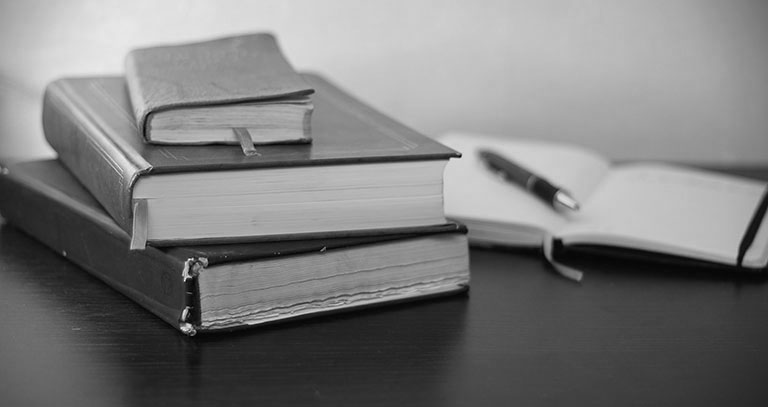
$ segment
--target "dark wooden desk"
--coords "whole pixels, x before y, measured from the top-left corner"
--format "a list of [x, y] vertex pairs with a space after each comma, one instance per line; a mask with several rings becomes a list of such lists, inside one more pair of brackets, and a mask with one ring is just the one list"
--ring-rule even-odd
[[470, 295], [327, 317], [227, 334], [185, 337], [104, 284], [10, 226], [0, 228], [0, 405], [218, 405], [417, 405], [741, 405], [768, 405], [768, 285], [762, 280], [742, 280], [699, 273], [672, 272], [648, 265], [609, 263], [587, 265], [585, 282], [579, 286], [556, 275], [531, 254], [483, 250], [472, 250], [472, 286]]

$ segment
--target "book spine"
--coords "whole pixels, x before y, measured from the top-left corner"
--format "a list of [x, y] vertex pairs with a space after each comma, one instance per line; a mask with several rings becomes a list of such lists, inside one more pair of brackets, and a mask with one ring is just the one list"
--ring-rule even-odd
[[147, 103], [146, 95], [142, 92], [142, 88], [136, 65], [135, 52], [132, 51], [127, 54], [125, 61], [125, 71], [126, 85], [133, 110], [133, 114], [136, 120], [137, 128], [142, 138], [148, 140], [148, 132], [146, 128], [147, 120], [150, 109]]
[[140, 173], [149, 169], [149, 165], [140, 158], [127, 154], [105, 134], [107, 127], [101, 124], [96, 113], [88, 110], [85, 103], [80, 102], [78, 92], [65, 81], [60, 80], [52, 83], [46, 89], [43, 102], [43, 126], [46, 139], [58, 155], [60, 160], [91, 193], [122, 228], [130, 233], [132, 216], [131, 207], [133, 184]]
[[[7, 221], [141, 305], [185, 334], [193, 335], [199, 322], [194, 319], [200, 312], [193, 307], [198, 303], [195, 277], [197, 272], [189, 274], [190, 265], [195, 272], [198, 259], [181, 260], [151, 247], [141, 251], [129, 251], [129, 236], [103, 213], [81, 204], [59, 191], [34, 180], [15, 176], [13, 170], [6, 170], [0, 177], [0, 212]], [[184, 315], [185, 307], [191, 307]]]

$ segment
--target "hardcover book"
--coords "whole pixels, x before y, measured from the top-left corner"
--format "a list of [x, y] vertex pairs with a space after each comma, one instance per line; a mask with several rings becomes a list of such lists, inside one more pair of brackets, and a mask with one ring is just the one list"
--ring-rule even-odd
[[43, 120], [45, 135], [63, 163], [97, 199], [121, 227], [132, 235], [133, 247], [143, 247], [147, 241], [157, 246], [205, 242], [210, 243], [282, 238], [293, 239], [328, 234], [358, 234], [378, 230], [394, 231], [445, 223], [442, 196], [443, 169], [448, 159], [459, 154], [381, 114], [350, 96], [319, 76], [307, 74], [306, 79], [315, 89], [314, 143], [298, 145], [272, 145], [260, 147], [257, 155], [246, 156], [235, 146], [170, 146], [144, 143], [135, 125], [124, 80], [120, 77], [61, 79], [48, 86], [44, 99]]
[[246, 134], [249, 142], [259, 144], [310, 141], [310, 120], [313, 107], [310, 97], [313, 89], [291, 66], [283, 56], [274, 37], [269, 34], [250, 34], [202, 42], [152, 47], [133, 50], [126, 57], [125, 67], [128, 90], [138, 128], [147, 141], [154, 143], [179, 144], [242, 143], [239, 134]]
[[[762, 181], [680, 166], [658, 163], [637, 163], [613, 164], [595, 152], [570, 144], [461, 133], [452, 133], [439, 139], [464, 154], [462, 160], [448, 164], [445, 175], [446, 215], [467, 224], [472, 244], [529, 247], [541, 247], [551, 243], [555, 255], [578, 254], [607, 255], [663, 261], [669, 263], [706, 265], [722, 269], [747, 272], [765, 272], [768, 267], [768, 218], [765, 213], [768, 202], [768, 185]], [[483, 163], [478, 154], [480, 150], [493, 151], [570, 192], [582, 204], [579, 211], [558, 211], [523, 188], [500, 179]]]
[[239, 328], [313, 315], [461, 292], [468, 290], [469, 278], [467, 241], [463, 226], [452, 224], [423, 228], [408, 234], [337, 238], [300, 241], [278, 241], [262, 243], [179, 247], [133, 251], [128, 249], [128, 236], [56, 159], [13, 164], [0, 173], [0, 214], [10, 223], [37, 239], [146, 308], [185, 334]]

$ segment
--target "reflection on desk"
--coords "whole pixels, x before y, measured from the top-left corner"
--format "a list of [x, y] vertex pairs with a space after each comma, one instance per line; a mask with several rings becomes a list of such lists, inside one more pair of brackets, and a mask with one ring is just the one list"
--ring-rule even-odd
[[209, 405], [220, 401], [242, 404], [308, 405], [614, 405], [618, 401], [649, 405], [766, 405], [768, 392], [763, 382], [768, 372], [768, 329], [764, 321], [768, 308], [768, 286], [763, 281], [689, 271], [661, 269], [657, 266], [600, 261], [582, 264], [590, 274], [581, 286], [560, 278], [545, 266], [536, 253], [472, 250], [472, 288], [469, 295], [343, 314], [230, 333], [185, 338], [139, 306], [6, 223], [0, 227], [0, 359], [0, 405], [129, 405], [160, 404]]

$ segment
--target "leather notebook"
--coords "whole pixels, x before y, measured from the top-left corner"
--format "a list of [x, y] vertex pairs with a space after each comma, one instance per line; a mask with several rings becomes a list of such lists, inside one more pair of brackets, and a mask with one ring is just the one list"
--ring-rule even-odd
[[200, 42], [149, 47], [132, 50], [126, 57], [125, 68], [128, 91], [139, 130], [147, 141], [155, 143], [177, 144], [238, 143], [234, 129], [245, 130], [256, 144], [291, 142], [309, 142], [311, 137], [310, 125], [313, 106], [310, 97], [314, 90], [291, 66], [280, 51], [275, 37], [269, 34], [249, 34]]

